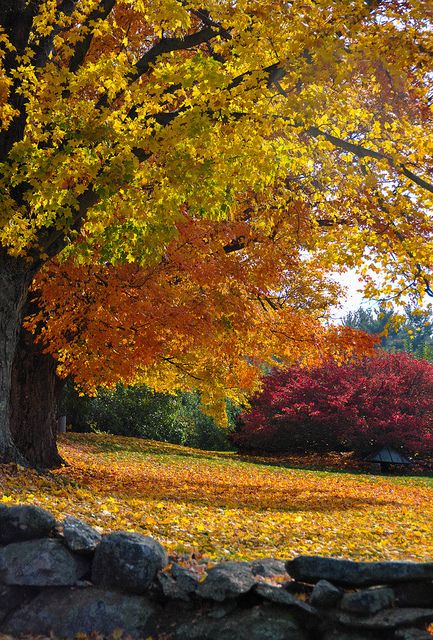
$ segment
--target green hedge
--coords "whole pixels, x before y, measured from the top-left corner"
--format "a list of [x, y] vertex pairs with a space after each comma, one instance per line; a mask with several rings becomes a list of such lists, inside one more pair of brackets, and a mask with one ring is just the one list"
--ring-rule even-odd
[[200, 399], [198, 394], [186, 393], [171, 395], [156, 393], [144, 386], [125, 387], [119, 384], [115, 390], [100, 389], [96, 397], [80, 396], [69, 382], [65, 388], [62, 403], [62, 412], [66, 414], [69, 427], [75, 431], [97, 431], [111, 433], [116, 435], [133, 436], [212, 450], [231, 450], [233, 447], [227, 437], [233, 429], [235, 415], [239, 412], [233, 407], [228, 405], [229, 427], [225, 429], [218, 426], [212, 418], [204, 414], [200, 408]]

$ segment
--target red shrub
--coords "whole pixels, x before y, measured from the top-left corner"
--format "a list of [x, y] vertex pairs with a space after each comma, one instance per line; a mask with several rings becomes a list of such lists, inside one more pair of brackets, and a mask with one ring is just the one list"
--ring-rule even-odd
[[376, 446], [387, 445], [403, 449], [409, 453], [433, 451], [433, 365], [423, 360], [418, 360], [405, 353], [387, 354], [341, 366], [333, 363], [310, 369], [295, 367], [275, 371], [265, 379], [263, 391], [253, 399], [251, 411], [241, 414], [238, 431], [232, 439], [242, 448], [271, 451], [308, 451], [355, 450], [360, 453], [366, 453]]

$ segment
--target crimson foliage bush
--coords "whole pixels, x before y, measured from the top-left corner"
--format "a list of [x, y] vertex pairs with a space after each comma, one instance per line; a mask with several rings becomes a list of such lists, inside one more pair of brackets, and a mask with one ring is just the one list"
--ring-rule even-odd
[[433, 450], [433, 365], [404, 353], [381, 355], [377, 357], [339, 366], [333, 362], [311, 369], [296, 367], [275, 371], [266, 377], [263, 391], [253, 399], [251, 410], [240, 415], [238, 429], [232, 440], [242, 449], [287, 452], [317, 452], [353, 450], [361, 454], [369, 452], [373, 447], [386, 445], [402, 449], [408, 453], [425, 453]]

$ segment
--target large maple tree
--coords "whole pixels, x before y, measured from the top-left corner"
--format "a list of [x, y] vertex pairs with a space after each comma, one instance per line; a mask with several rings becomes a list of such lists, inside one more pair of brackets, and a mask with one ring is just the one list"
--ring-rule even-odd
[[[252, 244], [264, 235], [271, 243], [280, 219], [289, 242], [275, 245], [275, 259], [302, 266], [302, 260], [316, 255], [322, 274], [337, 266], [364, 264], [381, 271], [381, 289], [393, 296], [410, 286], [421, 293], [429, 287], [432, 224], [429, 215], [432, 200], [431, 67], [432, 56], [430, 3], [416, 0], [355, 0], [350, 3], [309, 0], [286, 2], [163, 0], [133, 2], [128, 0], [49, 0], [31, 2], [6, 0], [0, 6], [0, 147], [2, 212], [0, 234], [0, 450], [2, 460], [18, 458], [10, 431], [11, 372], [30, 284], [43, 265], [56, 256], [82, 265], [94, 263], [94, 273], [104, 279], [104, 269], [115, 269], [114, 279], [121, 280], [129, 264], [147, 270], [163, 263], [185, 219], [198, 224], [230, 222], [232, 235], [222, 245], [250, 256]], [[268, 277], [264, 293], [275, 292], [282, 279]], [[263, 282], [259, 259], [250, 272]], [[80, 278], [71, 262], [67, 268], [71, 278]], [[372, 281], [368, 293], [376, 293]]]

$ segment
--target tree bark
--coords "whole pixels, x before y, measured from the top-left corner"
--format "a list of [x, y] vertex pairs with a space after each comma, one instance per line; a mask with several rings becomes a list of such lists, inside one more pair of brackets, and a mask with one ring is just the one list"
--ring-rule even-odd
[[10, 426], [14, 442], [20, 451], [31, 465], [36, 467], [53, 468], [60, 466], [63, 461], [57, 450], [58, 405], [63, 382], [56, 376], [56, 360], [49, 354], [44, 354], [42, 345], [36, 344], [31, 333], [22, 328], [16, 350], [12, 371]]
[[23, 259], [9, 256], [4, 248], [0, 248], [0, 462], [17, 462], [24, 464], [25, 460], [13, 441], [10, 426], [10, 407], [12, 372], [12, 368], [23, 316], [24, 305], [27, 299], [29, 286], [33, 275], [31, 266]]

